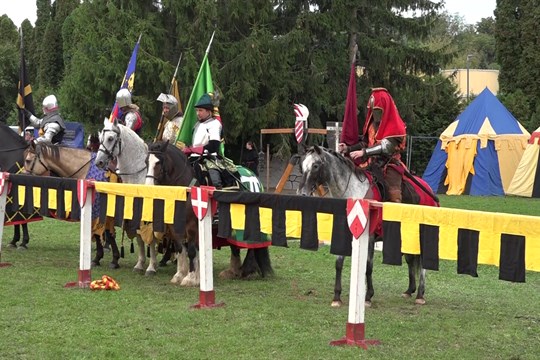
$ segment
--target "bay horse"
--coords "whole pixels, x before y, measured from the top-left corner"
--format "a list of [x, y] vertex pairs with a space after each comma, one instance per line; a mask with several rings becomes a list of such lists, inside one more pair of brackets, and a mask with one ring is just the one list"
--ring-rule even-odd
[[[0, 121], [0, 139], [3, 139], [0, 143], [0, 171], [12, 173], [18, 173], [22, 170], [24, 156], [23, 158], [24, 151], [28, 146], [27, 142], [7, 125]], [[15, 214], [6, 214], [6, 218], [1, 221], [10, 220], [6, 225], [13, 224], [14, 228], [14, 234], [12, 240], [8, 246], [13, 248], [17, 248], [17, 244], [21, 239], [21, 227], [22, 229], [22, 241], [18, 246], [19, 249], [27, 249], [30, 238], [28, 228], [28, 222], [42, 219], [40, 218], [33, 218], [28, 214], [18, 212]]]
[[[192, 165], [183, 151], [165, 141], [159, 141], [149, 146], [148, 162], [147, 185], [176, 185], [187, 186], [199, 184]], [[242, 264], [240, 254], [240, 247], [231, 243], [227, 243], [231, 250], [230, 267], [219, 274], [221, 278], [248, 278], [258, 273], [263, 277], [273, 274], [268, 248], [249, 248]], [[190, 197], [186, 202], [188, 218], [186, 222], [186, 229], [193, 228], [191, 235], [186, 232], [187, 253], [189, 257], [189, 273], [186, 278], [190, 276], [192, 269], [196, 269], [198, 275], [198, 268], [196, 254], [197, 248], [198, 228], [197, 219], [192, 211]], [[250, 179], [245, 179], [244, 188], [249, 191], [253, 189], [259, 190], [263, 187]], [[181, 252], [180, 260], [185, 262], [185, 256]], [[185, 244], [182, 250], [186, 249]]]
[[[63, 178], [82, 179], [92, 179], [98, 181], [107, 181], [104, 171], [97, 169], [94, 165], [94, 161], [96, 154], [88, 150], [43, 143], [36, 144], [32, 142], [24, 152], [24, 169], [29, 174], [40, 176], [46, 176], [51, 173]], [[94, 237], [96, 245], [96, 253], [95, 257], [92, 261], [92, 266], [99, 266], [104, 254], [103, 242], [97, 233], [103, 233], [107, 243], [109, 243], [112, 249], [112, 260], [109, 266], [112, 269], [119, 268], [119, 263], [120, 253], [115, 238], [111, 233], [110, 224], [105, 224], [105, 230], [98, 230], [100, 225], [97, 219], [99, 216], [99, 203], [95, 201], [92, 212]], [[112, 221], [112, 218], [106, 221]]]
[[[319, 186], [327, 188], [330, 196], [341, 198], [371, 198], [375, 200], [382, 200], [376, 196], [378, 191], [374, 188], [373, 177], [369, 172], [356, 167], [352, 160], [335, 151], [317, 146], [313, 146], [308, 148], [301, 164], [302, 178], [297, 193], [303, 195], [311, 195], [318, 190]], [[421, 305], [425, 304], [424, 294], [425, 290], [425, 271], [422, 267], [420, 255], [403, 254], [408, 265], [409, 283], [407, 290], [401, 296], [410, 297], [416, 292], [415, 303]], [[366, 278], [367, 286], [365, 302], [367, 306], [371, 305], [371, 299], [374, 294], [372, 279], [374, 248], [374, 242], [382, 240], [381, 234], [372, 234], [370, 238]], [[344, 256], [337, 256], [336, 263], [336, 275], [332, 307], [341, 307], [341, 276], [344, 260]], [[437, 202], [429, 196], [423, 198], [415, 195], [414, 190], [409, 187], [403, 193], [403, 202], [406, 203], [439, 206]], [[418, 288], [415, 284], [418, 276]], [[404, 179], [403, 183], [408, 184]]]
[[[97, 167], [104, 169], [110, 165], [108, 164], [116, 160], [117, 175], [121, 178], [122, 183], [135, 184], [144, 184], [146, 179], [147, 169], [146, 159], [148, 152], [148, 146], [133, 130], [121, 124], [115, 119], [111, 122], [108, 118], [104, 118], [104, 127], [101, 131], [99, 137], [99, 146], [95, 162]], [[152, 239], [147, 239], [150, 252], [150, 259], [149, 264], [145, 271], [144, 266], [146, 261], [145, 242], [138, 231], [137, 231], [127, 222], [125, 229], [128, 238], [132, 239], [136, 238], [138, 245], [138, 260], [132, 271], [139, 272], [143, 272], [147, 275], [156, 275], [157, 265], [156, 239], [152, 235]]]

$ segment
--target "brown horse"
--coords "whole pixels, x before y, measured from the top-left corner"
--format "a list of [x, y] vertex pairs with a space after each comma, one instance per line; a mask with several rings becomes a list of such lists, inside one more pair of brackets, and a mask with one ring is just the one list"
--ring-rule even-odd
[[[107, 181], [103, 171], [96, 168], [93, 164], [95, 153], [84, 149], [66, 147], [41, 143], [36, 145], [32, 141], [31, 144], [24, 152], [24, 167], [27, 173], [34, 175], [42, 176], [46, 175], [50, 172], [60, 177], [78, 179], [93, 179], [97, 181]], [[92, 262], [92, 266], [99, 266], [104, 254], [103, 244], [100, 236], [104, 235], [106, 242], [111, 246], [113, 258], [109, 266], [111, 268], [119, 268], [119, 263], [120, 253], [115, 238], [112, 234], [114, 233], [113, 219], [108, 218], [106, 224], [99, 224], [98, 217], [98, 212], [96, 208], [93, 211], [93, 233], [96, 244], [96, 255]], [[94, 207], [98, 206], [94, 203]]]
[[[171, 185], [177, 185], [188, 186], [191, 184], [198, 184], [194, 171], [186, 155], [180, 150], [167, 142], [157, 142], [149, 146], [147, 179], [146, 184]], [[230, 245], [231, 251], [230, 268], [222, 272], [220, 276], [226, 278], [247, 278], [258, 272], [263, 277], [273, 273], [270, 260], [268, 248], [263, 248], [249, 249], [242, 265], [239, 247], [228, 243], [224, 240], [223, 245]], [[192, 268], [197, 269], [196, 262], [196, 249], [198, 233], [197, 223], [190, 225], [193, 221], [197, 221], [191, 208], [190, 198], [186, 203], [188, 216], [186, 229], [193, 228], [193, 233], [186, 235], [187, 251], [190, 261], [190, 272]]]

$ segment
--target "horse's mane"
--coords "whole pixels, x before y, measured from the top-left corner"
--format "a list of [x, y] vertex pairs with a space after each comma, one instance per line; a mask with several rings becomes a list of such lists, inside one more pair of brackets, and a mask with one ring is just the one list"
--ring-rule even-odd
[[[340, 153], [332, 149], [321, 147], [316, 147], [321, 150], [325, 157], [335, 158], [336, 161], [346, 167], [352, 172], [360, 179], [365, 176], [365, 171], [357, 167], [353, 161], [349, 158], [344, 156]], [[315, 147], [312, 147], [307, 150], [307, 154], [312, 153], [317, 153]]]
[[167, 185], [177, 185], [188, 186], [194, 176], [194, 172], [187, 157], [180, 149], [166, 141], [158, 141], [149, 145], [148, 152], [156, 156], [162, 164], [162, 170], [168, 178]]

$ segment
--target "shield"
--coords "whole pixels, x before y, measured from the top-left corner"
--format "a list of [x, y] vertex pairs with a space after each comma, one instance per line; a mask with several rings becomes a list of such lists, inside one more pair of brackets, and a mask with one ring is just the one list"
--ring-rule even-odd
[[191, 201], [193, 210], [198, 219], [201, 220], [206, 216], [208, 208], [209, 198], [209, 193], [207, 189], [199, 187], [193, 186], [191, 188]]
[[368, 220], [369, 208], [369, 203], [367, 200], [359, 199], [353, 199], [349, 198], [347, 201], [347, 219], [350, 230], [355, 239], [359, 238], [366, 228]]

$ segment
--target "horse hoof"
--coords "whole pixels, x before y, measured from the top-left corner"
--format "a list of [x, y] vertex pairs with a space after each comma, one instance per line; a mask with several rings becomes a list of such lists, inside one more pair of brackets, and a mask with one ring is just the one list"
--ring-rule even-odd
[[181, 284], [183, 279], [184, 279], [184, 276], [176, 276], [176, 275], [169, 281], [173, 284]]
[[109, 269], [119, 269], [120, 267], [121, 266], [117, 263], [115, 263], [111, 262], [109, 265]]
[[138, 268], [133, 268], [133, 272], [141, 274], [144, 272], [144, 269]]
[[18, 246], [17, 250], [24, 251], [25, 251], [29, 248], [25, 245], [22, 244]]
[[425, 299], [421, 298], [417, 298], [415, 301], [415, 304], [418, 305], [425, 305], [426, 303]]
[[15, 243], [10, 243], [6, 246], [9, 248], [16, 249], [17, 247], [16, 243], [14, 244]]
[[166, 267], [167, 266], [167, 262], [161, 262], [160, 260], [159, 265], [159, 267]]
[[183, 279], [180, 285], [186, 287], [194, 287], [199, 286], [199, 282], [195, 279], [192, 279], [187, 277]]
[[371, 301], [367, 301], [366, 299], [365, 303], [365, 307], [367, 308], [370, 308], [372, 304], [372, 303]]
[[156, 275], [156, 271], [154, 270], [148, 270], [145, 272], [145, 276], [154, 276]]
[[225, 270], [223, 270], [219, 275], [220, 278], [223, 279], [236, 279], [240, 278], [240, 274], [229, 269]]
[[340, 308], [342, 305], [342, 301], [338, 300], [340, 301], [333, 300], [335, 301], [332, 301], [331, 306], [333, 308]]
[[101, 266], [101, 265], [99, 261], [92, 261], [91, 264], [92, 269], [93, 267], [97, 267]]
[[403, 298], [407, 298], [405, 299], [411, 298], [411, 294], [410, 294], [406, 292], [405, 292], [400, 296]]

